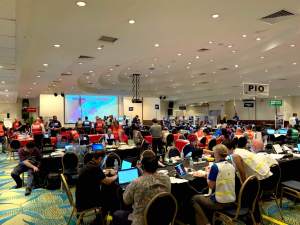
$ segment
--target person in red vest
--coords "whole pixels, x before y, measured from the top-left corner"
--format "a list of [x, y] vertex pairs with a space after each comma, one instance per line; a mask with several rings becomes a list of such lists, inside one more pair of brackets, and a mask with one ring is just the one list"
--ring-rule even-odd
[[97, 117], [96, 116], [96, 120], [94, 125], [95, 133], [99, 134], [103, 134], [104, 132], [105, 123], [104, 122], [101, 118]]
[[12, 125], [13, 132], [17, 132], [20, 131], [21, 127], [22, 129], [22, 124], [18, 118], [15, 118], [15, 120]]
[[70, 132], [71, 140], [72, 143], [78, 143], [79, 141], [80, 136], [77, 130], [76, 129], [72, 129]]
[[34, 140], [36, 146], [40, 149], [42, 148], [44, 133], [45, 133], [45, 129], [44, 125], [39, 117], [37, 117], [33, 124], [31, 126], [31, 132], [33, 136]]
[[2, 152], [5, 153], [5, 149], [3, 145], [4, 145], [6, 138], [6, 132], [7, 130], [5, 126], [4, 125], [3, 121], [0, 121], [0, 142], [2, 145]]

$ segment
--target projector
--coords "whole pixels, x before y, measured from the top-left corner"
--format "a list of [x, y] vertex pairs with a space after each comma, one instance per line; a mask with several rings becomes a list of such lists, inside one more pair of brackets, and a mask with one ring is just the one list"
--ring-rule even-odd
[[132, 103], [142, 103], [143, 102], [142, 99], [132, 99]]

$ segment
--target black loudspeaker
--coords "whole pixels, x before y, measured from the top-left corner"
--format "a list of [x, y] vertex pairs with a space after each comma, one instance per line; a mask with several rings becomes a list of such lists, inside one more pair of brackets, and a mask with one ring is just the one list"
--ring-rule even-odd
[[23, 99], [22, 102], [22, 108], [29, 107], [29, 99]]
[[168, 116], [172, 116], [173, 114], [173, 109], [168, 109]]
[[65, 94], [63, 93], [61, 93], [61, 97], [65, 97]]
[[10, 118], [10, 113], [7, 113], [7, 118]]
[[54, 93], [54, 96], [57, 97], [59, 95], [56, 93]]
[[167, 108], [172, 109], [174, 106], [174, 102], [172, 101], [169, 102], [169, 107]]

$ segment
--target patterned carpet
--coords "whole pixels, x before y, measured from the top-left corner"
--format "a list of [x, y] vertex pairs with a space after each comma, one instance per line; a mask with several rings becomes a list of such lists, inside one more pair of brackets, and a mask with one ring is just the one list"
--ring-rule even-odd
[[[11, 189], [15, 184], [10, 175], [13, 168], [16, 164], [17, 160], [8, 159], [6, 154], [0, 153], [0, 224], [9, 225], [13, 224], [14, 225], [59, 225], [66, 224], [71, 212], [68, 200], [64, 192], [60, 190], [51, 191], [44, 189], [35, 189], [30, 196], [24, 197], [25, 188], [15, 189]], [[283, 212], [286, 223], [292, 225], [300, 225], [300, 204], [294, 206], [292, 202], [285, 200]], [[277, 208], [274, 202], [268, 202], [264, 204], [264, 208], [265, 214], [277, 219], [281, 219]], [[74, 217], [71, 224], [75, 224]], [[266, 222], [263, 224], [275, 224]]]

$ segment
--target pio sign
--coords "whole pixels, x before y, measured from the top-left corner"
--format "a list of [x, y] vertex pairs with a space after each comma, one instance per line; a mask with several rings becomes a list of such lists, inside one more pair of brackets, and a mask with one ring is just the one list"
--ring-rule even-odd
[[243, 86], [243, 94], [249, 96], [265, 96], [265, 97], [269, 96], [269, 84], [250, 83], [249, 83], [244, 83]]

